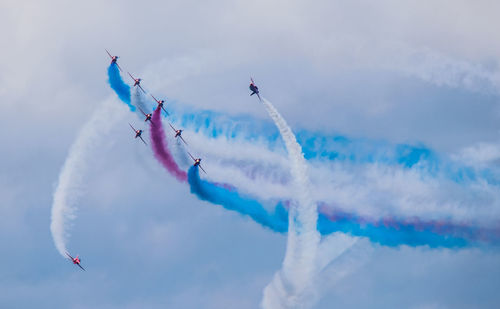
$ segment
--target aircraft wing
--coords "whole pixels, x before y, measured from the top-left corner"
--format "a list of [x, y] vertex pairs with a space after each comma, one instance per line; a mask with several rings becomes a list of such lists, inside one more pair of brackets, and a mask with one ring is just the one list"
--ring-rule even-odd
[[158, 103], [159, 103], [159, 99], [158, 101], [152, 94], [150, 94], [153, 99]]
[[141, 140], [142, 140], [145, 145], [147, 145], [147, 144], [142, 137], [143, 136], [139, 136]]
[[188, 152], [189, 156], [194, 160], [192, 161], [196, 161], [196, 159], [189, 153], [191, 152]]
[[179, 135], [179, 138], [187, 145], [188, 145], [186, 141], [185, 141], [181, 135]]
[[202, 168], [201, 164], [198, 165], [202, 171], [206, 174], [207, 174], [205, 170]]
[[148, 116], [147, 115], [139, 106], [139, 109], [144, 116]]
[[123, 72], [123, 71], [120, 66], [119, 66], [117, 62], [115, 62], [116, 66], [118, 67], [121, 72]]
[[162, 108], [168, 116], [169, 114], [170, 116], [169, 112], [167, 112], [165, 108], [162, 106]]
[[85, 269], [79, 264], [77, 264], [81, 269], [85, 271]]
[[259, 101], [263, 102], [262, 101], [262, 100], [259, 93], [258, 92], [256, 93], [259, 99]]
[[66, 254], [72, 261], [73, 259], [73, 258], [67, 251]]
[[169, 125], [175, 133], [176, 132], [177, 132], [175, 128], [170, 124], [172, 123], [169, 123]]
[[128, 72], [127, 72], [130, 77], [135, 81], [135, 78]]
[[138, 132], [137, 131], [129, 122], [129, 125], [132, 129], [134, 132]]
[[145, 91], [140, 84], [136, 85], [144, 92], [142, 93], [147, 93]]
[[106, 48], [105, 50], [111, 59], [114, 58], [112, 56]]

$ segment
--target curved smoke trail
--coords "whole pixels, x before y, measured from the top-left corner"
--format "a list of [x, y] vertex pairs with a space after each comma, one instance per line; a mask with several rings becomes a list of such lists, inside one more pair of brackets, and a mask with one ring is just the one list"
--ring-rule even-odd
[[[483, 228], [470, 225], [454, 223], [449, 221], [423, 220], [415, 217], [407, 219], [388, 217], [377, 219], [359, 215], [318, 202], [320, 206], [317, 227], [318, 232], [322, 235], [327, 236], [340, 232], [347, 235], [366, 238], [373, 242], [384, 246], [393, 247], [404, 245], [415, 247], [420, 246], [428, 246], [432, 248], [454, 248], [473, 247], [487, 244], [496, 246], [500, 245], [500, 228]], [[235, 211], [251, 218], [257, 223], [278, 233], [287, 233], [290, 201], [280, 201], [273, 207], [264, 207], [262, 203], [250, 196], [244, 196], [234, 187], [228, 184], [215, 183], [200, 179], [197, 167], [191, 167], [188, 172], [188, 181], [191, 192], [201, 199], [217, 205], [222, 205], [226, 210]]]
[[431, 220], [425, 221], [418, 218], [401, 219], [393, 217], [387, 217], [380, 219], [376, 219], [347, 212], [340, 209], [321, 206], [318, 221], [318, 229], [321, 235], [329, 235], [336, 232], [341, 232], [352, 236], [365, 237], [374, 243], [390, 247], [396, 247], [402, 245], [406, 245], [414, 247], [421, 246], [428, 246], [432, 248], [461, 248], [471, 246], [479, 246], [482, 244], [488, 244], [498, 246], [500, 243], [500, 228], [482, 228], [475, 226], [444, 221]]
[[169, 150], [163, 127], [161, 120], [161, 108], [157, 108], [154, 112], [152, 117], [152, 121], [150, 125], [151, 143], [155, 158], [164, 166], [167, 171], [175, 177], [178, 181], [182, 182], [186, 182], [187, 178], [186, 172], [180, 169], [176, 162]]
[[[443, 220], [431, 220], [419, 219], [415, 214], [405, 218], [403, 213], [398, 217], [385, 217], [377, 219], [357, 214], [353, 210], [348, 211], [344, 208], [321, 207], [318, 228], [319, 232], [324, 236], [339, 231], [355, 236], [367, 237], [373, 242], [388, 246], [408, 245], [413, 246], [427, 245], [433, 247], [459, 248], [466, 246], [475, 246], [482, 243], [495, 245], [499, 243], [500, 235], [498, 226], [492, 228], [482, 227], [477, 224], [459, 223]], [[444, 169], [451, 174], [450, 169], [438, 164], [437, 155], [429, 149], [400, 144], [391, 150], [392, 145], [363, 140], [353, 140], [340, 136], [326, 137], [318, 133], [316, 138], [309, 132], [304, 131], [298, 135], [308, 157], [308, 148], [310, 158], [314, 158], [316, 154], [320, 157], [327, 157], [332, 160], [349, 160], [353, 162], [380, 162], [388, 164], [400, 164], [408, 168], [413, 168], [427, 162], [433, 162], [437, 169]], [[265, 137], [269, 143], [268, 147], [273, 148], [282, 147], [282, 142], [279, 138], [279, 132], [267, 122], [243, 116], [230, 118], [222, 114], [210, 111], [203, 111], [192, 114], [192, 109], [184, 109], [173, 103], [168, 104], [173, 111], [170, 117], [173, 121], [214, 138], [225, 137], [229, 140], [237, 140], [243, 136], [244, 140], [258, 141]], [[162, 163], [167, 169], [171, 168], [179, 170], [163, 141], [167, 140], [158, 133], [152, 130], [152, 140], [157, 141], [155, 156], [169, 159]], [[117, 89], [130, 89], [120, 78], [117, 68], [111, 72], [119, 78], [109, 79], [122, 83], [113, 89], [121, 96]], [[144, 105], [142, 93], [136, 91], [132, 98], [132, 103]], [[455, 175], [457, 179], [473, 178], [470, 173], [463, 169], [460, 173]], [[288, 227], [288, 222], [277, 222], [272, 224]], [[271, 132], [271, 134], [262, 135], [261, 131]], [[182, 171], [176, 175], [186, 174]], [[170, 168], [165, 162], [170, 162]], [[180, 176], [182, 182], [185, 176]], [[272, 226], [265, 225], [273, 230]], [[264, 225], [261, 221], [255, 220]]]
[[124, 117], [124, 111], [114, 102], [110, 101], [106, 101], [100, 109], [95, 111], [90, 120], [83, 126], [71, 148], [61, 171], [59, 177], [56, 189], [53, 196], [53, 202], [51, 212], [51, 221], [50, 228], [55, 245], [60, 254], [64, 257], [67, 250], [67, 242], [70, 234], [68, 230], [72, 221], [76, 218], [77, 202], [81, 194], [84, 183], [84, 178], [83, 174], [92, 158], [91, 150], [96, 148], [104, 139], [103, 136], [107, 134], [116, 123]]
[[131, 104], [131, 100], [130, 87], [129, 85], [125, 83], [121, 77], [119, 69], [116, 63], [111, 63], [108, 69], [108, 81], [111, 87], [115, 92], [118, 96], [121, 101], [127, 104], [131, 111], [135, 111], [136, 107]]
[[274, 212], [270, 212], [263, 207], [261, 203], [251, 198], [242, 196], [235, 188], [225, 184], [218, 184], [200, 179], [198, 167], [191, 166], [188, 172], [188, 182], [192, 193], [202, 200], [215, 204], [220, 205], [229, 210], [236, 211], [241, 214], [249, 216], [256, 222], [277, 232], [285, 233], [288, 227], [287, 216], [287, 211], [281, 203], [276, 206]]
[[291, 172], [294, 182], [294, 189], [297, 193], [297, 203], [292, 205], [289, 211], [289, 222], [287, 247], [282, 268], [274, 277], [270, 284], [265, 288], [262, 304], [264, 308], [272, 309], [306, 307], [310, 306], [310, 300], [306, 298], [305, 291], [312, 282], [316, 273], [316, 256], [320, 240], [320, 236], [317, 230], [318, 213], [317, 206], [310, 195], [310, 186], [307, 169], [307, 165], [303, 155], [302, 150], [289, 126], [271, 103], [264, 99], [262, 103], [278, 128], [283, 139], [289, 156]]
[[[381, 140], [374, 140], [359, 138], [351, 138], [345, 135], [335, 134], [330, 135], [319, 132], [299, 130], [296, 135], [297, 141], [301, 145], [306, 159], [333, 162], [344, 162], [360, 164], [382, 164], [390, 166], [399, 166], [406, 169], [414, 169], [431, 176], [441, 175], [458, 183], [482, 180], [494, 185], [500, 185], [500, 178], [491, 167], [487, 168], [476, 169], [465, 162], [454, 160], [442, 156], [433, 150], [423, 145], [394, 144]], [[171, 121], [180, 126], [211, 138], [223, 137], [232, 140], [243, 140], [251, 142], [260, 142], [266, 145], [271, 151], [284, 148], [279, 132], [267, 121], [244, 115], [232, 116], [209, 110], [197, 110], [171, 101], [169, 107], [172, 112]]]
[[[457, 183], [480, 182], [484, 181], [491, 185], [500, 185], [500, 175], [493, 169], [484, 167], [477, 169], [462, 162], [443, 157], [434, 151], [422, 145], [418, 146], [406, 144], [391, 144], [380, 140], [354, 139], [341, 135], [326, 135], [320, 132], [314, 132], [304, 130], [297, 132], [297, 139], [303, 150], [304, 155], [307, 160], [336, 161], [360, 164], [375, 164], [396, 165], [408, 169], [415, 169], [422, 173], [435, 177], [441, 175]], [[171, 122], [213, 138], [222, 137], [229, 139], [242, 139], [253, 142], [258, 141], [264, 142], [270, 150], [275, 150], [283, 147], [279, 133], [270, 123], [247, 116], [229, 116], [221, 113], [208, 110], [197, 111], [193, 112], [193, 109], [172, 102], [168, 104], [172, 112]], [[136, 108], [131, 104], [130, 87], [121, 78], [119, 70], [116, 65], [111, 64], [108, 69], [109, 84], [123, 102], [127, 104], [133, 112]]]

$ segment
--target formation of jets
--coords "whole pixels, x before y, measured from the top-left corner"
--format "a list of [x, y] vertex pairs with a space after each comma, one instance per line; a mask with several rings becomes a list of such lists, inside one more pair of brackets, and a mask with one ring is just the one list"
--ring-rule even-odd
[[[256, 94], [260, 101], [262, 101], [259, 93], [259, 89], [254, 82], [253, 78], [250, 78], [250, 83], [249, 88], [251, 92], [250, 96]], [[182, 140], [186, 145], [188, 145], [182, 136], [183, 129], [176, 129], [170, 122], [169, 125], [174, 132], [174, 138], [178, 138]], [[136, 139], [140, 138], [145, 145], [147, 145], [146, 141], [143, 139], [142, 134], [144, 131], [141, 129], [135, 129], [129, 122], [129, 125], [133, 131]], [[83, 270], [85, 270], [81, 265], [81, 260], [78, 255], [74, 259], [67, 251], [66, 254], [71, 262], [76, 265]], [[189, 152], [187, 152], [193, 161], [194, 161], [193, 166], [198, 166], [206, 175], [206, 172], [201, 165], [201, 158], [196, 158]], [[133, 87], [137, 86], [145, 93], [147, 92], [142, 88], [141, 84], [142, 78], [135, 78], [131, 73], [127, 72], [134, 82]], [[111, 64], [115, 64], [119, 69], [122, 73], [123, 71], [117, 62], [119, 56], [112, 56], [110, 52], [107, 49], [106, 52], [111, 59]], [[159, 100], [150, 94], [157, 104], [157, 108], [161, 108], [168, 116], [169, 114], [164, 107], [165, 101], [163, 100]], [[152, 113], [146, 113], [143, 109], [139, 107], [139, 109], [145, 117], [145, 122], [150, 121], [153, 125], [157, 125], [152, 121]]]

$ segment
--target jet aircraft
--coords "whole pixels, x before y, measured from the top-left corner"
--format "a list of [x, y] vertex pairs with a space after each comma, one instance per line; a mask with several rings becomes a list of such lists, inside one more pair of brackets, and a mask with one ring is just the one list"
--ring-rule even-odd
[[140, 84], [140, 82], [143, 80], [140, 78], [135, 78], [128, 72], [127, 72], [132, 79], [134, 80], [134, 85], [132, 86], [137, 86], [145, 93], [146, 93]]
[[112, 56], [109, 52], [109, 51], [105, 49], [107, 53], [111, 59], [111, 64], [115, 63], [119, 69], [121, 71], [122, 71], [121, 67], [118, 65], [117, 61], [119, 57], [120, 56]]
[[74, 264], [78, 266], [83, 270], [85, 271], [85, 270], [81, 265], [81, 260], [78, 255], [74, 259], [67, 251], [66, 254], [73, 263]]
[[175, 129], [172, 125], [172, 124], [169, 123], [170, 127], [172, 128], [175, 133], [175, 138], [179, 137], [186, 145], [188, 145], [186, 141], [183, 139], [182, 134], [181, 136], [183, 130], [179, 129]]
[[144, 130], [137, 130], [129, 123], [130, 126], [135, 133], [135, 138], [139, 137], [143, 142], [146, 146], [147, 144], [143, 139], [141, 135], [142, 135], [143, 131]]
[[194, 160], [194, 162], [193, 166], [199, 166], [204, 173], [205, 171], [205, 174], [207, 174], [205, 170], [204, 170], [200, 164], [201, 164], [201, 158], [194, 158], [188, 151], [189, 156]]
[[151, 121], [149, 122], [154, 123], [151, 118], [152, 118], [152, 114], [150, 113], [146, 114], [139, 106], [139, 109], [141, 112], [146, 118], [145, 117], [145, 122], [147, 121]]
[[257, 95], [260, 101], [262, 101], [260, 96], [258, 87], [255, 84], [253, 80], [253, 78], [251, 78], [251, 82], [249, 86], [249, 89], [253, 92], [249, 95], [251, 96], [255, 94]]
[[157, 102], [157, 107], [162, 108], [165, 112], [168, 116], [169, 114], [165, 109], [163, 106], [165, 101], [164, 100], [160, 100], [156, 99], [151, 93], [152, 98]]

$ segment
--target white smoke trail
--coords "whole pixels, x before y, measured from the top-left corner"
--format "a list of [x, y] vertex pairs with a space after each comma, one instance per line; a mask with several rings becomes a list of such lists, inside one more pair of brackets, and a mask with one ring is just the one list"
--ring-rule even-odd
[[87, 168], [88, 163], [92, 160], [91, 150], [99, 146], [104, 139], [105, 136], [119, 120], [123, 119], [127, 111], [125, 107], [112, 100], [107, 100], [100, 109], [96, 110], [90, 119], [81, 130], [71, 148], [59, 176], [57, 186], [53, 196], [53, 203], [51, 213], [51, 221], [50, 228], [55, 245], [60, 254], [64, 257], [67, 250], [67, 242], [70, 235], [68, 230], [71, 226], [71, 222], [76, 218], [77, 202], [82, 193], [82, 188], [84, 184], [84, 172]]
[[138, 86], [134, 87], [131, 93], [131, 103], [135, 106], [137, 107], [136, 112], [136, 113], [139, 117], [140, 118], [144, 119], [143, 115], [139, 109], [139, 108], [143, 110], [146, 113], [150, 113], [150, 112], [145, 103], [145, 100], [144, 95], [142, 91]]
[[283, 118], [271, 103], [264, 99], [262, 103], [278, 128], [283, 139], [289, 156], [291, 173], [293, 179], [297, 202], [290, 207], [289, 225], [287, 247], [282, 269], [276, 273], [272, 281], [265, 289], [262, 304], [263, 308], [268, 309], [291, 308], [307, 308], [311, 306], [313, 301], [307, 294], [307, 288], [311, 285], [316, 273], [316, 259], [320, 236], [317, 230], [317, 221], [318, 217], [317, 206], [310, 195], [310, 184], [307, 169], [307, 165], [303, 155], [301, 147], [297, 142], [294, 134]]

